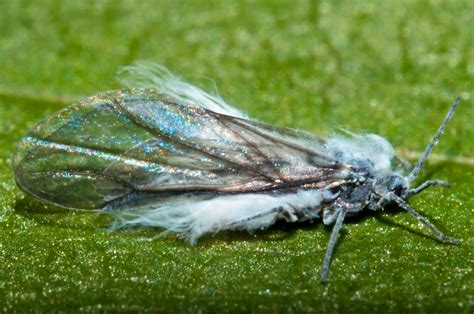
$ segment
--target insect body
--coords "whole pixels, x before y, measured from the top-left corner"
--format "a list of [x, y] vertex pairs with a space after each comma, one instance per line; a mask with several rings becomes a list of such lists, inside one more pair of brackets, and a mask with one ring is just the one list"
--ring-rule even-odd
[[346, 216], [353, 215], [365, 209], [381, 211], [386, 203], [395, 202], [430, 229], [443, 241], [457, 243], [455, 239], [447, 237], [406, 203], [406, 199], [430, 186], [447, 184], [439, 180], [427, 181], [415, 189], [410, 186], [458, 105], [458, 98], [425, 153], [411, 173], [406, 175], [397, 169], [396, 157], [390, 143], [377, 135], [362, 135], [334, 136], [325, 140], [304, 132], [274, 126], [251, 120], [216, 96], [210, 95], [195, 87], [179, 80], [160, 68], [149, 69], [141, 66], [127, 69], [139, 77], [139, 85], [145, 87], [108, 92], [91, 97], [69, 107], [46, 119], [21, 140], [13, 159], [13, 167], [16, 181], [23, 190], [37, 198], [68, 208], [109, 210], [117, 214], [119, 226], [158, 226], [184, 235], [193, 243], [203, 234], [228, 229], [242, 229], [253, 230], [266, 227], [281, 219], [292, 222], [320, 218], [326, 224], [334, 224], [322, 269], [322, 282], [326, 279], [335, 242]]

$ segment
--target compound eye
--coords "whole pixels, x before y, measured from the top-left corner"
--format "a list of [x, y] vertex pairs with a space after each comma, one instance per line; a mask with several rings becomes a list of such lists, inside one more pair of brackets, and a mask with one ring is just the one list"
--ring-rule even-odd
[[403, 185], [399, 184], [397, 184], [394, 188], [393, 190], [396, 195], [400, 196], [402, 193], [404, 189]]
[[403, 178], [399, 176], [393, 176], [391, 179], [391, 186], [390, 190], [394, 192], [396, 195], [401, 196], [402, 193], [406, 190], [406, 186], [405, 182]]

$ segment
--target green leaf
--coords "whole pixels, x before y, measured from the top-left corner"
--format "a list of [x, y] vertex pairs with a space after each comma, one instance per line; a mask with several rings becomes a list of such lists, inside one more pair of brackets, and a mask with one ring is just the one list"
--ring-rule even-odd
[[[79, 309], [85, 311], [167, 311], [346, 312], [470, 312], [474, 311], [472, 263], [473, 257], [474, 112], [473, 107], [474, 53], [472, 37], [473, 1], [371, 1], [305, 2], [261, 1], [254, 3], [223, 1], [17, 1], [0, 2], [0, 121], [0, 311], [38, 311]], [[463, 101], [418, 181], [436, 177], [451, 182], [453, 189], [433, 188], [410, 200], [410, 204], [447, 234], [462, 240], [459, 246], [442, 244], [408, 214], [393, 207], [379, 214], [370, 213], [348, 220], [336, 249], [328, 284], [319, 284], [320, 269], [330, 229], [317, 222], [310, 224], [278, 224], [269, 230], [253, 234], [230, 232], [207, 237], [193, 247], [172, 235], [147, 241], [157, 235], [160, 230], [107, 232], [108, 216], [95, 212], [68, 211], [28, 198], [15, 186], [10, 164], [14, 148], [24, 134], [43, 118], [81, 98], [119, 87], [114, 78], [118, 68], [143, 58], [162, 64], [194, 83], [212, 89], [212, 77], [223, 97], [261, 121], [302, 129], [324, 136], [339, 126], [352, 131], [376, 133], [388, 139], [402, 155], [415, 161], [428, 143], [455, 97], [461, 95]]]

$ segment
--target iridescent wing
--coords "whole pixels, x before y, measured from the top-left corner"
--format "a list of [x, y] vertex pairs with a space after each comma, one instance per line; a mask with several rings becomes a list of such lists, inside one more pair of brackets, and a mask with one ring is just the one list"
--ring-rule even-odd
[[155, 195], [159, 193], [165, 195], [195, 192], [243, 193], [293, 188], [309, 184], [325, 183], [340, 179], [342, 165], [323, 153], [324, 141], [306, 133], [221, 114], [190, 104], [181, 103], [166, 95], [147, 89], [131, 89], [100, 94], [73, 105], [48, 118], [31, 131], [20, 143], [14, 157], [13, 166], [17, 183], [24, 190], [37, 197], [65, 207], [88, 209], [99, 209], [111, 202], [139, 193]]

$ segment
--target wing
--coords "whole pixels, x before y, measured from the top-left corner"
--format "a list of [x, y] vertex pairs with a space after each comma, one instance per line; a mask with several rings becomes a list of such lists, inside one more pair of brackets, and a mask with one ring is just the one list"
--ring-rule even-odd
[[48, 118], [31, 131], [20, 143], [14, 156], [13, 166], [17, 183], [25, 191], [37, 197], [65, 207], [88, 209], [102, 208], [111, 202], [123, 199], [139, 193], [156, 195], [160, 193], [164, 195], [198, 192], [244, 193], [293, 188], [305, 185], [325, 185], [329, 182], [340, 180], [346, 166], [335, 161], [324, 153], [324, 141], [306, 133], [221, 114], [193, 105], [181, 103], [169, 96], [147, 89], [128, 89], [100, 94], [73, 105]]

